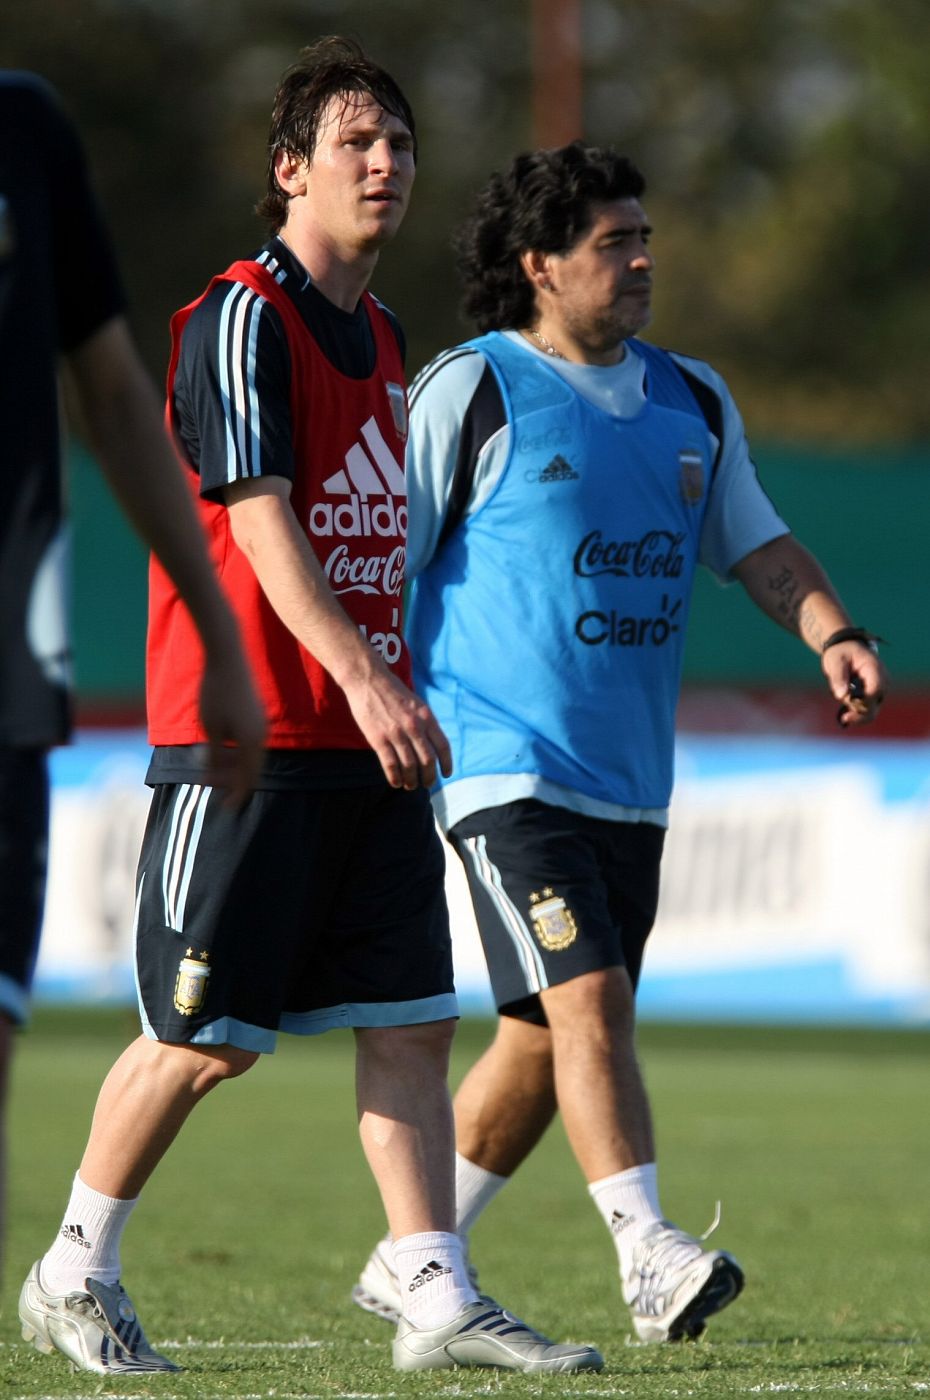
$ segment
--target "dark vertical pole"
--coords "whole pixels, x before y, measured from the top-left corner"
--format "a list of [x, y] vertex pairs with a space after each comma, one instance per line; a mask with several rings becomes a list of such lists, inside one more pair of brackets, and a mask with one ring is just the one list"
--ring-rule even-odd
[[582, 57], [582, 0], [530, 0], [532, 11], [533, 113], [533, 145], [540, 148], [559, 146], [584, 135]]

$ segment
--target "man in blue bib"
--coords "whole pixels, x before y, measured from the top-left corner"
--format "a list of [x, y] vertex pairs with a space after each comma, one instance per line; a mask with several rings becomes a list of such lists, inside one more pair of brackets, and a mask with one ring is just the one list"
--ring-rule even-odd
[[[561, 1111], [570, 1143], [617, 1249], [623, 1293], [639, 1340], [663, 1341], [695, 1336], [743, 1287], [737, 1260], [670, 1225], [660, 1209], [650, 1109], [634, 1050], [634, 997], [645, 943], [656, 913], [660, 863], [673, 777], [674, 724], [694, 570], [702, 562], [724, 580], [738, 579], [761, 610], [817, 653], [845, 726], [869, 722], [880, 704], [885, 677], [871, 635], [853, 625], [820, 565], [793, 537], [758, 482], [737, 408], [720, 376], [709, 365], [636, 339], [649, 320], [653, 267], [640, 173], [626, 158], [580, 143], [519, 157], [486, 187], [458, 242], [466, 307], [482, 334], [440, 355], [417, 377], [411, 393], [409, 574], [416, 576], [407, 625], [417, 683], [451, 742], [455, 770], [433, 793], [438, 820], [464, 863], [500, 1017], [497, 1038], [466, 1078], [456, 1097], [458, 1229], [463, 1236]], [[385, 1241], [370, 1257], [353, 1295], [360, 1305], [389, 1317], [400, 1308]]]

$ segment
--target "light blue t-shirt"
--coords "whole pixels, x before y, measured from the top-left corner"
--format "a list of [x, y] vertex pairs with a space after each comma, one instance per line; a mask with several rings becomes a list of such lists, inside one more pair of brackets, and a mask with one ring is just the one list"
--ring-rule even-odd
[[617, 367], [584, 366], [547, 357], [512, 332], [446, 351], [417, 377], [411, 391], [409, 570], [416, 577], [407, 629], [420, 688], [451, 737], [456, 771], [434, 796], [439, 821], [446, 829], [474, 810], [530, 796], [607, 819], [665, 822], [672, 778], [673, 726], [693, 568], [700, 561], [725, 580], [738, 560], [788, 529], [758, 483], [737, 409], [721, 378], [704, 363], [633, 341]]

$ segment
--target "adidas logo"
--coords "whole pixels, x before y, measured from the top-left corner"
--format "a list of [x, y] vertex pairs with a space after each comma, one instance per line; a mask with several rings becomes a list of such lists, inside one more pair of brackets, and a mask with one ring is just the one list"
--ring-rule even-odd
[[88, 1250], [92, 1248], [92, 1242], [85, 1237], [82, 1227], [79, 1225], [62, 1225], [60, 1232], [61, 1236], [70, 1242]]
[[539, 475], [538, 480], [542, 483], [580, 479], [579, 475], [563, 455], [557, 454], [548, 464]]
[[[405, 536], [407, 527], [406, 484], [403, 468], [389, 448], [373, 415], [361, 428], [361, 441], [355, 443], [344, 456], [345, 466], [323, 481], [323, 491], [329, 496], [346, 498], [343, 503], [324, 501], [315, 503], [310, 513], [309, 526], [312, 535], [347, 538], [365, 536]], [[380, 498], [373, 504], [370, 498]]]
[[432, 1281], [436, 1278], [453, 1272], [451, 1268], [433, 1260], [428, 1263], [418, 1271], [407, 1290], [413, 1292]]
[[611, 1217], [610, 1224], [610, 1228], [612, 1233], [615, 1237], [620, 1235], [632, 1222], [634, 1217], [630, 1215], [625, 1215], [618, 1210], [614, 1210]]

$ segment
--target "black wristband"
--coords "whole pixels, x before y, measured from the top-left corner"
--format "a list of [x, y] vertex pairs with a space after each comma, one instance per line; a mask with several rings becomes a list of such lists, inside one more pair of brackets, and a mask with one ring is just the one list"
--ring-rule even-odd
[[830, 635], [823, 644], [821, 649], [822, 653], [834, 645], [847, 641], [857, 641], [868, 647], [873, 653], [877, 654], [879, 643], [885, 640], [863, 628], [854, 626], [848, 626], [839, 629]]

